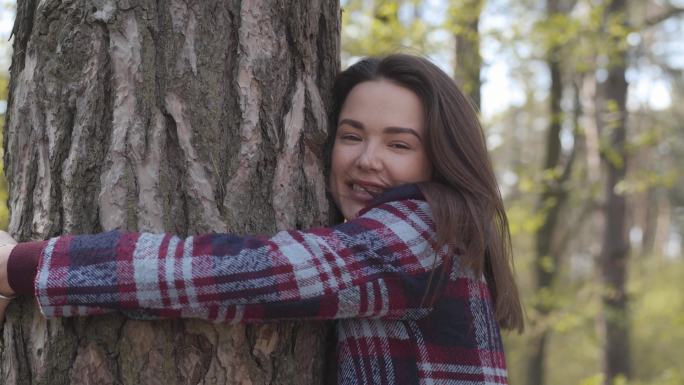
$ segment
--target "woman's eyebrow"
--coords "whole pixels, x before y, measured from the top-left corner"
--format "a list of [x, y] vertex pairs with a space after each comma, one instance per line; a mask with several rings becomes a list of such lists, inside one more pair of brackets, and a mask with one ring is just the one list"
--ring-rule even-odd
[[[416, 130], [411, 128], [394, 126], [390, 126], [383, 129], [383, 133], [392, 134], [402, 134], [406, 133], [411, 134], [418, 138], [422, 143], [422, 138]], [[344, 118], [339, 121], [338, 126], [345, 124], [357, 129], [365, 130], [365, 126], [360, 122], [356, 120], [347, 118]]]
[[395, 134], [407, 133], [415, 136], [421, 141], [423, 140], [417, 131], [411, 128], [401, 127], [389, 126], [391, 127], [385, 127], [383, 131], [384, 133]]
[[349, 125], [355, 128], [363, 130], [365, 129], [364, 125], [360, 122], [352, 119], [346, 118], [339, 120], [338, 126], [345, 124]]

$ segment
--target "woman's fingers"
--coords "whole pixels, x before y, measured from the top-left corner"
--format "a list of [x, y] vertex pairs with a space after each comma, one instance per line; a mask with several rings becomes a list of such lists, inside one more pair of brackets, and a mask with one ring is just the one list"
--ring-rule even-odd
[[0, 230], [0, 246], [10, 244], [16, 244], [17, 242], [9, 233]]
[[[9, 279], [7, 270], [7, 266], [12, 249], [14, 248], [17, 242], [5, 231], [0, 231], [0, 294], [8, 296], [13, 294], [12, 290], [9, 284]], [[4, 313], [4, 307], [3, 310], [3, 315]]]
[[[5, 288], [9, 286], [7, 280], [6, 269], [6, 265], [9, 255], [13, 247], [7, 247], [17, 244], [16, 240], [8, 233], [4, 231], [0, 231], [0, 271], [0, 283], [0, 287]], [[4, 328], [4, 321], [6, 309], [10, 302], [10, 300], [4, 299], [0, 299], [0, 329]]]

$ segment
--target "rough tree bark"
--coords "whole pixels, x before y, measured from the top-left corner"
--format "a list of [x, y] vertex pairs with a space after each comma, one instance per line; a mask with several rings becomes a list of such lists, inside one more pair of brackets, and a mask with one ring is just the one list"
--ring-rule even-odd
[[[190, 234], [207, 232], [266, 233], [287, 227], [305, 227], [328, 224], [332, 212], [326, 198], [322, 162], [329, 94], [339, 63], [339, 7], [336, 0], [167, 1], [149, 0], [20, 0], [17, 5], [4, 160], [10, 188], [10, 232], [20, 240], [43, 239], [65, 233], [88, 233], [113, 229]], [[44, 321], [32, 300], [21, 300], [11, 306], [0, 343], [0, 384], [322, 384], [327, 327], [320, 323], [275, 323], [256, 326], [224, 326], [196, 320], [141, 322], [114, 316]]]

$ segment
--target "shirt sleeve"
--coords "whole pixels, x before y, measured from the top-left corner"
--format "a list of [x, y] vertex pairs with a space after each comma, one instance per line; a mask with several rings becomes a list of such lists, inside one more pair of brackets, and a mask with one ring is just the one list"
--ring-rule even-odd
[[136, 318], [200, 318], [218, 322], [237, 323], [290, 319], [389, 318], [393, 319], [420, 318], [428, 314], [430, 309], [422, 305], [433, 272], [440, 277], [441, 257], [433, 247], [434, 227], [427, 202], [418, 200], [403, 200], [381, 204], [355, 219], [331, 228], [319, 228], [306, 231], [281, 231], [270, 237], [238, 237], [226, 234], [212, 234], [182, 238], [176, 236], [141, 233], [111, 232], [94, 235], [66, 236], [51, 239], [44, 248], [35, 282], [37, 298], [44, 316], [51, 317], [97, 314], [116, 309]]
[[47, 243], [46, 241], [19, 242], [12, 250], [7, 263], [8, 282], [13, 291], [18, 295], [34, 295], [34, 282], [37, 272], [37, 268], [41, 254]]

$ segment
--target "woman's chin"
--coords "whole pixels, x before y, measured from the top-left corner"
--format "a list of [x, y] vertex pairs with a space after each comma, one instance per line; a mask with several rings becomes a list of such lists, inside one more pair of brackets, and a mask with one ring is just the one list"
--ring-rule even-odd
[[350, 220], [354, 219], [358, 216], [359, 212], [365, 207], [363, 205], [355, 204], [350, 204], [348, 203], [341, 208], [341, 211], [346, 220]]

